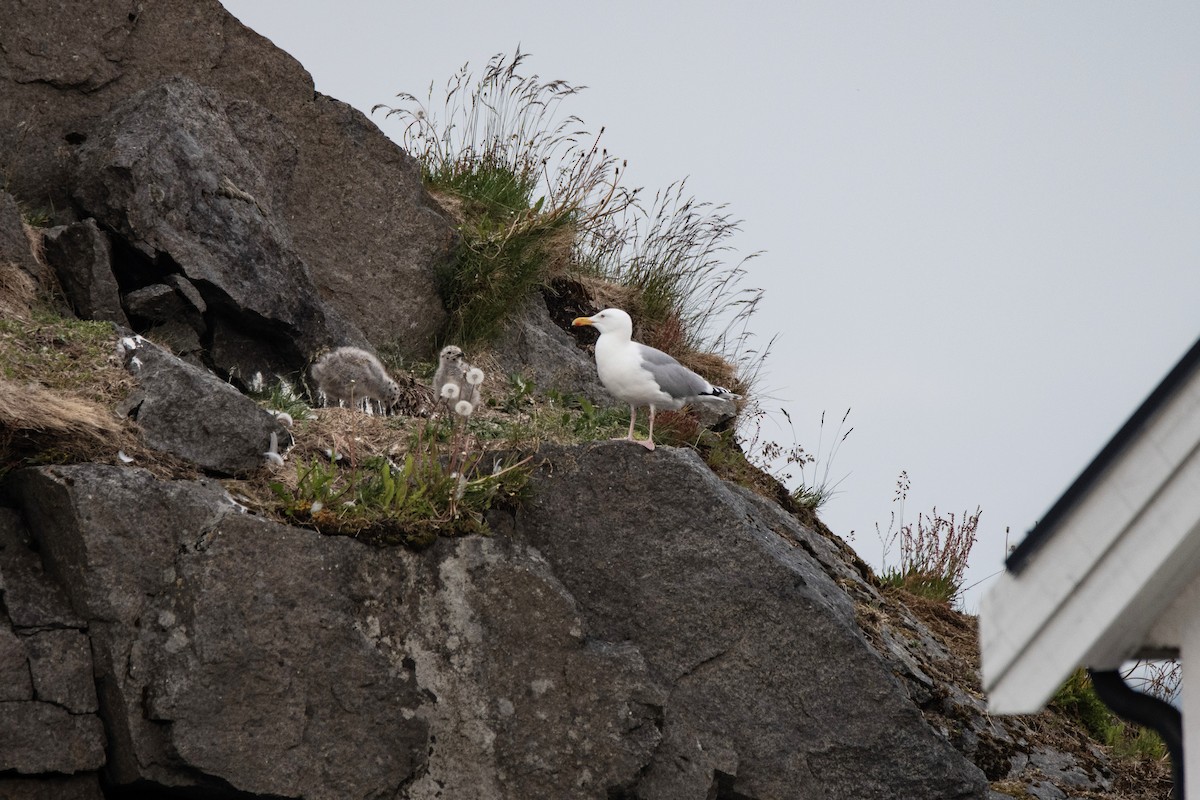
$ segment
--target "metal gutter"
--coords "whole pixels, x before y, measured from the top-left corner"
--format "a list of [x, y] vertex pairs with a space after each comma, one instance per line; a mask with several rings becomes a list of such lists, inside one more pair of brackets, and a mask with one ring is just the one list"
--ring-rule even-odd
[[1132, 690], [1118, 671], [1094, 671], [1089, 669], [1088, 673], [1099, 698], [1117, 715], [1131, 722], [1150, 728], [1160, 735], [1167, 747], [1171, 759], [1173, 784], [1172, 797], [1176, 800], [1184, 800], [1184, 764], [1182, 718], [1179, 710], [1161, 699]]

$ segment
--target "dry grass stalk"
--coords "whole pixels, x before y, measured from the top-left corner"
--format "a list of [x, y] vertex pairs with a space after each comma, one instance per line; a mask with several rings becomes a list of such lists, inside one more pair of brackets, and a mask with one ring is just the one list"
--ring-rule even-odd
[[35, 383], [20, 384], [0, 378], [0, 423], [15, 431], [27, 431], [68, 436], [84, 436], [104, 440], [121, 429], [120, 422], [109, 409], [94, 401], [71, 394], [55, 391]]
[[37, 287], [34, 279], [18, 266], [10, 262], [2, 262], [0, 266], [0, 317], [26, 321], [30, 318], [31, 310], [36, 297]]

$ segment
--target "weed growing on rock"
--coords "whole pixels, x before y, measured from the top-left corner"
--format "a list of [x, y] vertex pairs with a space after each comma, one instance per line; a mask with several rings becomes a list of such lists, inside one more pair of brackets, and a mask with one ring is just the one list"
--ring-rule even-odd
[[786, 420], [793, 443], [786, 448], [775, 440], [766, 438], [761, 427], [768, 414], [757, 400], [752, 399], [742, 414], [743, 424], [740, 431], [745, 455], [756, 467], [771, 474], [782, 484], [789, 485], [798, 478], [798, 482], [790, 491], [790, 497], [799, 506], [815, 512], [837, 494], [837, 488], [845, 477], [833, 479], [831, 471], [839, 449], [854, 428], [844, 429], [851, 409], [845, 412], [833, 437], [833, 444], [828, 451], [824, 450], [825, 411], [821, 413], [816, 455], [810, 453], [798, 442], [790, 414], [781, 407], [780, 412]]
[[329, 534], [349, 535], [378, 544], [428, 547], [438, 536], [488, 532], [485, 513], [496, 505], [518, 503], [529, 480], [529, 459], [467, 451], [460, 436], [454, 436], [450, 458], [442, 456], [436, 422], [430, 422], [418, 431], [403, 454], [369, 456], [360, 465], [332, 450], [325, 458], [313, 457], [297, 465], [297, 480], [294, 488], [278, 481], [270, 485], [284, 514], [293, 521]]
[[284, 379], [280, 378], [273, 384], [268, 384], [259, 377], [259, 381], [252, 381], [248, 389], [248, 394], [261, 406], [279, 415], [285, 414], [293, 420], [307, 418], [311, 413], [311, 408], [302, 394], [297, 389]]
[[881, 579], [887, 584], [901, 587], [917, 595], [950, 603], [957, 598], [962, 588], [962, 582], [976, 538], [981, 511], [978, 507], [974, 513], [963, 512], [961, 518], [952, 514], [940, 514], [935, 507], [928, 515], [920, 513], [916, 524], [903, 525], [892, 536], [900, 538], [901, 562], [898, 568], [884, 570]]
[[[948, 603], [953, 602], [961, 592], [963, 579], [975, 541], [982, 511], [978, 507], [974, 513], [963, 512], [961, 516], [939, 513], [935, 506], [929, 514], [919, 513], [916, 525], [903, 523], [903, 509], [911, 483], [906, 471], [900, 471], [892, 503], [900, 508], [899, 525], [893, 510], [886, 533], [876, 523], [876, 530], [882, 546], [881, 580], [886, 584], [903, 588], [916, 595]], [[888, 567], [889, 553], [898, 542], [900, 549], [900, 563], [898, 567]]]

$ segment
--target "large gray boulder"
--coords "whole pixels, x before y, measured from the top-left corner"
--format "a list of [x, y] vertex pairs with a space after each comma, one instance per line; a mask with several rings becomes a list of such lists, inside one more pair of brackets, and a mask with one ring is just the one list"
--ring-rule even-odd
[[64, 293], [73, 310], [81, 319], [106, 320], [122, 326], [129, 324], [121, 304], [120, 289], [113, 271], [111, 246], [107, 237], [99, 228], [94, 219], [88, 218], [80, 222], [48, 229], [43, 232], [44, 258], [53, 270]]
[[743, 798], [983, 798], [985, 777], [927, 724], [885, 662], [872, 649], [856, 622], [854, 605], [835, 579], [853, 579], [844, 563], [830, 575], [818, 554], [833, 563], [829, 545], [785, 515], [763, 512], [764, 502], [721, 481], [688, 449], [661, 448], [651, 453], [626, 442], [544, 451], [544, 466], [533, 504], [518, 517], [515, 536], [537, 548], [554, 567], [556, 576], [578, 603], [589, 636], [628, 642], [645, 658], [652, 677], [666, 689], [669, 698], [663, 709], [663, 741], [628, 793], [646, 800], [724, 796]]
[[[172, 79], [183, 78], [201, 87], [206, 99], [189, 120], [225, 119], [219, 135], [232, 132], [246, 153], [232, 174], [216, 175], [217, 183], [203, 189], [219, 191], [228, 177], [227, 195], [208, 196], [209, 204], [233, 209], [238, 202], [271, 210], [280, 237], [308, 269], [323, 301], [375, 344], [394, 343], [405, 356], [429, 358], [433, 336], [446, 318], [434, 285], [434, 269], [449, 258], [455, 238], [452, 225], [422, 187], [418, 164], [357, 110], [314, 91], [312, 79], [299, 63], [229, 15], [216, 0], [103, 0], [85, 4], [56, 0], [31, 4], [0, 0], [0, 120], [0, 153], [9, 191], [18, 197], [57, 211], [63, 224], [90, 213], [76, 196], [76, 152], [103, 133], [100, 122], [127, 98]], [[244, 234], [263, 232], [244, 207], [228, 223], [245, 223]], [[111, 134], [115, 120], [104, 124]], [[227, 268], [246, 269], [244, 262]]]
[[[856, 624], [854, 606], [837, 582], [857, 577], [826, 540], [782, 514], [765, 513], [766, 503], [719, 481], [689, 452], [614, 444], [549, 450], [535, 480], [536, 501], [517, 517], [495, 516], [503, 535], [440, 540], [428, 551], [378, 550], [244, 514], [215, 482], [162, 482], [143, 470], [92, 465], [28, 468], [8, 488], [24, 512], [48, 571], [65, 587], [72, 613], [85, 622], [93, 656], [99, 707], [111, 740], [105, 770], [115, 785], [216, 791], [216, 787], [275, 797], [688, 798], [984, 798], [984, 776], [928, 724]], [[89, 697], [57, 692], [85, 708]]]
[[173, 79], [126, 98], [96, 124], [88, 141], [76, 152], [79, 165], [73, 194], [77, 204], [147, 257], [138, 277], [144, 282], [150, 275], [162, 281], [178, 272], [203, 296], [209, 327], [228, 327], [254, 336], [257, 352], [248, 348], [237, 361], [216, 364], [224, 371], [245, 376], [260, 371], [282, 373], [300, 371], [314, 352], [337, 343], [365, 344], [361, 332], [326, 307], [268, 197], [268, 184], [234, 132], [224, 112], [203, 87], [188, 79]]
[[633, 782], [660, 742], [661, 708], [667, 697], [648, 678], [646, 665], [634, 646], [593, 637], [547, 562], [529, 547], [498, 538], [443, 540], [425, 552], [372, 549], [352, 540], [291, 528], [241, 513], [215, 483], [160, 482], [143, 470], [83, 465], [25, 470], [12, 483], [49, 569], [66, 586], [74, 612], [88, 621], [101, 709], [112, 737], [106, 769], [115, 785], [232, 789], [277, 797], [331, 798], [366, 797], [596, 798]]
[[155, 449], [180, 457], [205, 470], [222, 475], [244, 477], [263, 467], [265, 453], [270, 450], [271, 434], [275, 433], [277, 449], [290, 443], [290, 434], [275, 417], [230, 385], [204, 369], [188, 363], [140, 336], [122, 336], [116, 344], [126, 369], [137, 379], [138, 387], [122, 404], [119, 410], [136, 421], [146, 444]]
[[619, 405], [618, 401], [609, 394], [599, 382], [593, 356], [583, 348], [550, 317], [546, 301], [541, 293], [535, 293], [525, 299], [522, 305], [505, 323], [492, 349], [499, 369], [504, 375], [519, 374], [534, 384], [538, 390], [559, 392], [564, 395], [581, 397], [598, 406]]

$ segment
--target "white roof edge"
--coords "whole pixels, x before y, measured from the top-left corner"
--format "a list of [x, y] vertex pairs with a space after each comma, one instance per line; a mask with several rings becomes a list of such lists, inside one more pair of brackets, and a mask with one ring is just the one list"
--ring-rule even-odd
[[1200, 558], [1200, 466], [1200, 454], [1193, 448], [1174, 472], [1146, 499], [1144, 506], [1103, 552], [1094, 553], [1090, 563], [1070, 557], [1081, 543], [1064, 536], [1046, 542], [1042, 553], [1017, 576], [1006, 572], [983, 598], [980, 616], [980, 637], [983, 683], [991, 711], [998, 713], [1031, 713], [1040, 709], [1076, 666], [1114, 668], [1137, 650], [1158, 616], [1162, 615], [1192, 578]]

